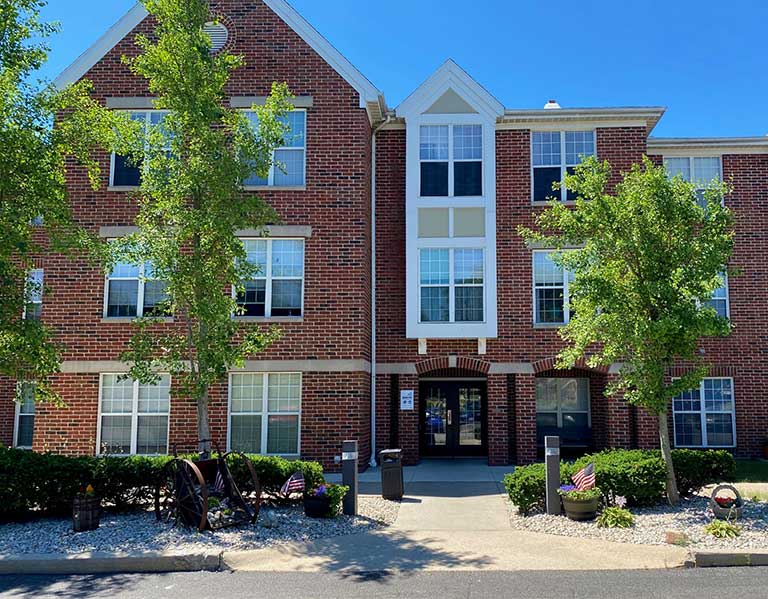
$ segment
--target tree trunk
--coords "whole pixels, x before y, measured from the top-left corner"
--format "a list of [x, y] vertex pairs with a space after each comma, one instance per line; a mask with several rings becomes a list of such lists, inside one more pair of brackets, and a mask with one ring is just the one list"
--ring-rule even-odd
[[209, 400], [207, 389], [204, 394], [198, 398], [196, 403], [197, 411], [198, 430], [199, 450], [201, 454], [210, 454], [211, 448], [211, 439], [208, 408]]
[[674, 505], [678, 503], [680, 498], [672, 458], [669, 434], [668, 413], [666, 409], [657, 415], [660, 444], [663, 458], [666, 465], [667, 474], [666, 483], [666, 494], [670, 505]]

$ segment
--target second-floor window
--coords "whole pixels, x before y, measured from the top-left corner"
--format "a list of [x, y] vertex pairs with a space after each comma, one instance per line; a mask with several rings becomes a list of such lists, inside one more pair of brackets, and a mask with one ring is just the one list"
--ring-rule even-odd
[[483, 145], [481, 125], [425, 125], [420, 127], [420, 196], [425, 197], [467, 197], [483, 195], [482, 176], [482, 165]]
[[166, 282], [153, 279], [153, 272], [151, 264], [136, 265], [125, 263], [117, 263], [106, 279], [106, 292], [104, 314], [105, 318], [128, 318], [158, 316], [162, 315], [162, 304], [166, 299]]
[[34, 269], [29, 271], [27, 276], [26, 299], [24, 313], [24, 319], [40, 321], [42, 314], [43, 290], [43, 278], [44, 274], [43, 269]]
[[243, 239], [249, 263], [259, 268], [254, 278], [245, 284], [245, 292], [240, 294], [237, 299], [239, 305], [244, 311], [242, 316], [261, 317], [301, 317], [303, 312], [304, 261], [304, 240], [296, 239]]
[[440, 322], [484, 322], [484, 249], [463, 249], [425, 248], [420, 250], [419, 274], [420, 278], [420, 319], [421, 323]]
[[[129, 157], [113, 153], [112, 158], [112, 164], [110, 181], [110, 185], [116, 187], [138, 187], [141, 183], [141, 172], [142, 166]], [[145, 136], [152, 127], [160, 126], [168, 111], [149, 110], [151, 111], [131, 111], [130, 116], [131, 120], [136, 121], [143, 125]]]
[[722, 286], [715, 290], [711, 298], [705, 303], [715, 309], [718, 315], [724, 318], [730, 318], [728, 283], [727, 275], [724, 274], [720, 276], [723, 283]]
[[[260, 177], [254, 174], [243, 182], [245, 186], [260, 186], [293, 187], [306, 185], [306, 110], [294, 110], [280, 119], [288, 126], [282, 145], [274, 150], [273, 157], [273, 164], [266, 178]], [[258, 127], [257, 113], [249, 110], [246, 114], [254, 127]]]
[[565, 201], [572, 201], [576, 199], [575, 194], [567, 190], [564, 185], [558, 190], [553, 190], [553, 184], [558, 183], [564, 183], [566, 175], [573, 173], [584, 157], [595, 155], [595, 131], [555, 131], [553, 132], [532, 132], [532, 144], [531, 148], [532, 162], [532, 201], [537, 202], [547, 201], [553, 198]]
[[552, 260], [553, 252], [537, 251], [533, 253], [534, 295], [534, 324], [565, 324], [569, 322], [571, 315], [570, 307], [565, 299], [569, 297], [569, 285], [573, 280], [573, 275], [560, 267]]
[[721, 161], [720, 157], [669, 157], [664, 160], [667, 171], [671, 177], [678, 175], [684, 180], [694, 185], [698, 203], [702, 208], [706, 207], [706, 201], [704, 195], [707, 186], [714, 181], [718, 181], [722, 180], [722, 174]]

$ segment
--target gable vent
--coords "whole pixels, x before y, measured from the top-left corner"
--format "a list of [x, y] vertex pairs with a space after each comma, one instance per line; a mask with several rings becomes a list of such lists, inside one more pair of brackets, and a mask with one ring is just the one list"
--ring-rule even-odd
[[221, 50], [226, 44], [229, 37], [229, 33], [226, 27], [222, 23], [207, 22], [204, 27], [204, 32], [211, 38], [211, 52], [215, 53]]

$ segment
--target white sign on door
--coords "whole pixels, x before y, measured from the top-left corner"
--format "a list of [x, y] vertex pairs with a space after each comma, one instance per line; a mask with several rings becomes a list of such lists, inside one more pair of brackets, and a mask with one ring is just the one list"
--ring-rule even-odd
[[400, 390], [400, 409], [404, 411], [410, 411], [414, 410], [414, 390]]

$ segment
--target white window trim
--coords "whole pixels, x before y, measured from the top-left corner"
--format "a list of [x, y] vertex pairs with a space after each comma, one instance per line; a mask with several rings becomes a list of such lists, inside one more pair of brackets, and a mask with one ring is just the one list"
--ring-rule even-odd
[[35, 268], [28, 270], [26, 282], [28, 286], [35, 273], [40, 273], [41, 284], [41, 288], [39, 292], [39, 300], [28, 299], [25, 295], [22, 313], [22, 319], [27, 320], [27, 307], [30, 305], [39, 305], [41, 312], [41, 319], [42, 317], [43, 294], [44, 288], [44, 268]]
[[[592, 429], [591, 398], [591, 380], [587, 377], [537, 377], [537, 380], [545, 379], [566, 380], [587, 380], [587, 407], [586, 411], [582, 410], [565, 410], [565, 413], [570, 414], [587, 414], [588, 420], [588, 427]], [[563, 414], [562, 406], [560, 401], [560, 397], [558, 396], [557, 416], [558, 428], [563, 429], [563, 422], [562, 418]], [[543, 413], [553, 413], [553, 411], [549, 411], [539, 410], [537, 404], [536, 409], [536, 414]]]
[[[307, 184], [307, 161], [308, 113], [307, 109], [294, 107], [290, 112], [300, 112], [304, 113], [304, 134], [303, 145], [301, 148], [295, 147], [285, 147], [281, 146], [274, 149], [271, 156], [271, 163], [268, 176], [268, 183], [265, 185], [244, 185], [244, 189], [248, 190], [271, 189], [291, 189], [298, 190], [305, 189]], [[304, 155], [302, 176], [303, 182], [297, 185], [275, 185], [274, 181], [276, 169], [279, 168], [275, 161], [275, 153], [279, 151], [303, 151]], [[252, 110], [244, 110], [243, 112], [247, 114], [256, 112]]]
[[[727, 273], [723, 273], [723, 281], [724, 283], [722, 287], [725, 289], [725, 298], [716, 298], [720, 300], [724, 299], [725, 303], [726, 317], [730, 320], [731, 316], [730, 305], [730, 300], [729, 279]], [[714, 297], [711, 299], [706, 301], [705, 303], [711, 306], [711, 302], [716, 301]]]
[[[300, 320], [304, 318], [305, 313], [304, 309], [305, 299], [306, 271], [306, 239], [297, 237], [274, 238], [252, 237], [242, 237], [240, 241], [265, 241], [267, 245], [266, 264], [266, 272], [258, 274], [253, 280], [265, 280], [265, 316], [259, 317], [235, 314], [235, 318], [240, 319], [279, 319]], [[297, 241], [302, 243], [303, 251], [302, 277], [288, 277], [284, 276], [272, 277], [272, 261], [273, 241]], [[284, 280], [301, 280], [301, 314], [297, 316], [272, 316], [272, 282], [275, 280], [279, 281]], [[232, 288], [232, 297], [237, 300], [237, 294], [236, 289]]]
[[[591, 132], [593, 137], [594, 152], [593, 156], [597, 157], [597, 140], [596, 129], [565, 129], [561, 130], [531, 130], [530, 137], [530, 173], [531, 203], [535, 205], [543, 205], [547, 201], [535, 200], [535, 169], [540, 168], [554, 168], [558, 165], [538, 166], [534, 166], [533, 162], [534, 146], [533, 138], [535, 133], [559, 133], [560, 137], [560, 153], [561, 151], [560, 178], [561, 185], [560, 194], [560, 201], [564, 203], [568, 202], [567, 196], [568, 192], [564, 184], [568, 168], [578, 166], [581, 162], [574, 164], [567, 164], [566, 141], [566, 133], [583, 132]], [[556, 192], [552, 191], [553, 197]]]
[[[462, 199], [481, 198], [485, 196], [485, 179], [484, 175], [485, 163], [484, 156], [485, 158], [484, 148], [481, 146], [481, 158], [476, 160], [460, 159], [456, 159], [454, 155], [454, 128], [458, 126], [481, 126], [481, 143], [484, 143], [484, 133], [485, 125], [481, 123], [464, 123], [453, 120], [445, 120], [445, 122], [427, 123], [422, 123], [419, 127], [419, 180], [418, 199], [423, 200], [436, 200], [442, 197], [455, 198]], [[421, 196], [421, 163], [448, 163], [448, 196]], [[476, 162], [481, 162], [481, 191], [479, 195], [467, 196], [455, 196], [455, 162], [465, 162], [469, 163]], [[448, 127], [448, 159], [422, 159], [420, 151], [421, 147], [421, 127]]]
[[[144, 113], [144, 131], [145, 139], [149, 127], [151, 124], [151, 113], [163, 113], [167, 114], [171, 111], [166, 110], [148, 109], [135, 109], [133, 110], [120, 110], [117, 112], [122, 112], [128, 114], [135, 114]], [[125, 189], [136, 189], [138, 186], [127, 185], [129, 186], [122, 185], [116, 186], [114, 182], [115, 170], [115, 163], [116, 153], [112, 151], [110, 159], [109, 188], [118, 190]], [[133, 122], [140, 122], [138, 119]]]
[[[138, 277], [114, 277], [109, 273], [105, 275], [105, 281], [103, 305], [103, 318], [107, 320], [115, 320], [139, 318], [143, 318], [144, 314], [144, 303], [145, 285], [147, 281], [157, 281], [160, 279], [146, 279], [144, 275], [146, 265], [142, 263], [139, 267], [139, 273]], [[138, 279], [137, 304], [137, 313], [135, 317], [127, 316], [108, 316], [110, 283], [112, 281], [133, 281]]]
[[[418, 286], [418, 320], [419, 324], [433, 325], [446, 324], [458, 324], [462, 325], [485, 324], [487, 320], [487, 297], [486, 256], [487, 252], [485, 248], [481, 246], [479, 247], [452, 247], [448, 248], [436, 247], [420, 247], [418, 251], [418, 259], [419, 263], [417, 268], [419, 285]], [[483, 252], [483, 284], [457, 284], [454, 277], [455, 271], [455, 266], [454, 257], [456, 249], [463, 250], [478, 250]], [[449, 280], [448, 284], [434, 284], [430, 283], [424, 284], [421, 283], [421, 262], [420, 258], [422, 250], [438, 250], [446, 248], [449, 252]], [[479, 287], [483, 289], [483, 321], [457, 321], [455, 317], [456, 298], [455, 291], [457, 287]], [[421, 316], [421, 301], [423, 288], [442, 288], [449, 287], [449, 321], [422, 321]]]
[[[154, 456], [167, 454], [136, 454], [138, 439], [138, 420], [139, 416], [167, 416], [168, 424], [166, 434], [167, 453], [171, 446], [170, 442], [171, 404], [170, 393], [169, 396], [169, 408], [167, 413], [163, 413], [153, 412], [149, 413], [143, 412], [138, 412], [138, 398], [139, 382], [135, 380], [132, 381], [133, 388], [131, 418], [131, 445], [129, 454], [117, 454], [101, 453], [102, 416], [125, 416], [130, 415], [126, 412], [120, 413], [104, 413], [102, 410], [103, 388], [105, 376], [120, 376], [126, 373], [100, 373], [99, 379], [97, 422], [96, 449], [96, 455], [117, 456], [131, 455]], [[169, 377], [169, 390], [172, 385], [172, 379], [169, 373], [158, 373]]]
[[570, 289], [569, 289], [572, 273], [562, 268], [563, 277], [564, 322], [539, 322], [537, 319], [537, 298], [536, 293], [538, 289], [558, 289], [561, 287], [549, 286], [542, 286], [540, 287], [536, 285], [535, 254], [552, 254], [558, 252], [555, 250], [533, 250], [532, 255], [532, 318], [534, 326], [539, 327], [561, 327], [567, 325], [570, 321]]
[[[663, 159], [664, 165], [666, 170], [668, 159], [687, 159], [689, 162], [689, 170], [691, 179], [688, 182], [694, 185], [696, 192], [702, 192], [706, 190], [706, 186], [702, 187], [696, 185], [695, 166], [695, 159], [700, 158], [717, 158], [719, 162], [720, 180], [724, 180], [722, 155], [693, 155], [689, 154], [681, 155], [676, 155], [664, 154]], [[725, 205], [725, 196], [721, 200], [721, 205]]]
[[36, 404], [35, 405], [35, 411], [31, 414], [22, 414], [21, 412], [22, 404], [16, 400], [15, 405], [13, 439], [13, 447], [17, 449], [32, 450], [33, 446], [20, 445], [18, 444], [19, 426], [20, 417], [33, 417], [33, 439], [34, 437], [34, 421], [37, 415]]
[[[674, 398], [672, 405], [674, 446], [681, 448], [735, 448], [737, 444], [737, 435], [735, 415], [736, 413], [736, 395], [734, 381], [732, 377], [705, 377], [700, 383], [698, 388], [700, 405], [701, 409], [697, 411], [685, 410], [678, 411], [674, 409]], [[704, 398], [704, 382], [708, 380], [729, 380], [731, 385], [732, 401], [732, 409], [729, 411], [707, 411]], [[710, 445], [707, 438], [706, 419], [707, 414], [730, 414], [731, 420], [733, 443], [729, 445]], [[702, 445], [685, 445], [677, 443], [677, 434], [676, 423], [678, 414], [699, 414], [701, 421], [702, 441]]]
[[[253, 372], [244, 371], [240, 372], [229, 373], [228, 382], [227, 427], [227, 436], [226, 441], [227, 451], [240, 451], [231, 447], [232, 415], [256, 415], [261, 416], [261, 446], [259, 455], [268, 456], [281, 456], [297, 458], [301, 455], [303, 399], [303, 374], [299, 372]], [[269, 417], [274, 415], [293, 416], [298, 416], [298, 427], [297, 454], [277, 454], [267, 453], [268, 441], [268, 429]], [[299, 412], [268, 412], [268, 394], [269, 378], [273, 375], [299, 375]], [[262, 375], [262, 412], [244, 412], [232, 413], [232, 378], [238, 375]]]

